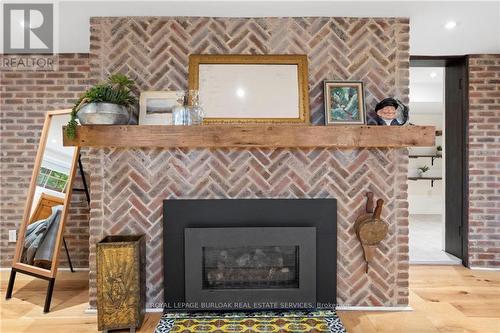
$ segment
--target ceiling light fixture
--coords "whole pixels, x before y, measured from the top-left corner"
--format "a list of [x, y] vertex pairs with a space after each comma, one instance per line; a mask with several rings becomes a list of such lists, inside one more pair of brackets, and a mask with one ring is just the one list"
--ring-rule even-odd
[[457, 24], [455, 21], [449, 21], [445, 24], [445, 28], [449, 30], [451, 30], [455, 28]]
[[238, 88], [236, 91], [236, 95], [241, 98], [243, 98], [245, 96], [245, 92], [242, 88]]
[[437, 73], [435, 72], [431, 72], [430, 75], [431, 78], [436, 78], [437, 77]]

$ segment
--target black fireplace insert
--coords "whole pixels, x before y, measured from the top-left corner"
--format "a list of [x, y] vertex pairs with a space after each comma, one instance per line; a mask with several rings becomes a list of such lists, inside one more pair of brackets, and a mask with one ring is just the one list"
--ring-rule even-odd
[[188, 310], [236, 310], [310, 308], [329, 308], [335, 306], [336, 296], [336, 199], [223, 199], [219, 200], [164, 200], [164, 291], [166, 308]]

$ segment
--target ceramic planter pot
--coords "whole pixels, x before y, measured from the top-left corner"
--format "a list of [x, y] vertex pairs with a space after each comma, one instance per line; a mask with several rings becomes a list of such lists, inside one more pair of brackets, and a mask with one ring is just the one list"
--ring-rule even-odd
[[109, 103], [89, 103], [82, 107], [77, 113], [77, 117], [82, 125], [100, 124], [105, 125], [123, 125], [128, 123], [130, 116], [127, 107], [120, 105]]

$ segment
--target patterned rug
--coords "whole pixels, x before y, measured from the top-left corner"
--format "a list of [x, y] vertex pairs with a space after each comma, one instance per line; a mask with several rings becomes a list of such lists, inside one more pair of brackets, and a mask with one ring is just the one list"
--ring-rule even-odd
[[220, 313], [208, 312], [195, 312], [191, 313], [169, 312], [165, 312], [162, 316], [154, 332], [155, 333], [223, 333], [227, 332], [234, 333], [271, 333], [275, 332], [284, 333], [347, 333], [340, 319], [333, 310], [319, 310], [315, 311], [288, 311], [276, 312], [272, 311], [258, 312], [224, 312]]

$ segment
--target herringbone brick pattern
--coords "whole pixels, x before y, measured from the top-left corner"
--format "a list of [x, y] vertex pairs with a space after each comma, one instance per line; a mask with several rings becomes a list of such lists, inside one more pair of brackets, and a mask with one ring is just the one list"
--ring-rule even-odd
[[[333, 197], [338, 199], [338, 303], [346, 305], [406, 305], [408, 301], [407, 211], [406, 192], [407, 150], [267, 149], [217, 149], [164, 150], [150, 149], [91, 149], [90, 154], [92, 196], [90, 234], [90, 305], [95, 306], [95, 244], [104, 234], [145, 233], [148, 239], [147, 260], [147, 301], [150, 306], [163, 300], [162, 227], [162, 200], [169, 198], [311, 198]], [[365, 81], [367, 107], [370, 111], [378, 100], [391, 94], [408, 102], [409, 28], [408, 19], [312, 18], [128, 18], [91, 18], [91, 80], [102, 80], [108, 73], [123, 72], [137, 80], [141, 90], [169, 90], [186, 89], [188, 56], [193, 53], [256, 54], [307, 54], [309, 59], [309, 79], [311, 120], [315, 125], [323, 122], [322, 80], [327, 79], [351, 79]], [[368, 189], [387, 201], [387, 208], [383, 214], [390, 226], [390, 234], [380, 247], [376, 261], [368, 274], [364, 273], [363, 255], [352, 226], [357, 214], [364, 209], [364, 194]]]
[[409, 28], [408, 19], [338, 18], [226, 18], [205, 18], [183, 17], [178, 18], [156, 17], [143, 18], [127, 17], [123, 18], [91, 18], [91, 72], [93, 80], [101, 80], [106, 74], [118, 72], [126, 73], [137, 81], [141, 90], [178, 90], [187, 88], [188, 60], [189, 54], [307, 54], [309, 59], [309, 79], [311, 123], [322, 124], [324, 120], [323, 91], [323, 79], [348, 80], [364, 80], [367, 110], [373, 110], [376, 102], [388, 96], [395, 96], [408, 103]]
[[[405, 171], [407, 167], [405, 160], [406, 150], [353, 150], [319, 149], [308, 150], [296, 149], [256, 149], [244, 150], [228, 149], [213, 151], [202, 149], [189, 150], [127, 149], [95, 150], [89, 154], [94, 156], [92, 164], [91, 244], [107, 234], [119, 234], [138, 233], [147, 235], [147, 271], [148, 303], [161, 302], [162, 298], [163, 259], [162, 254], [162, 200], [171, 198], [338, 198], [338, 303], [343, 304], [366, 305], [395, 305], [402, 298], [406, 297], [406, 290], [402, 284], [403, 295], [398, 295], [398, 264], [405, 253], [399, 245], [406, 245], [407, 226]], [[390, 226], [390, 234], [380, 247], [378, 256], [368, 275], [365, 275], [361, 248], [352, 229], [353, 221], [364, 208], [366, 191], [373, 191], [377, 198], [383, 198], [387, 204], [383, 215]], [[95, 261], [91, 258], [92, 280]]]

